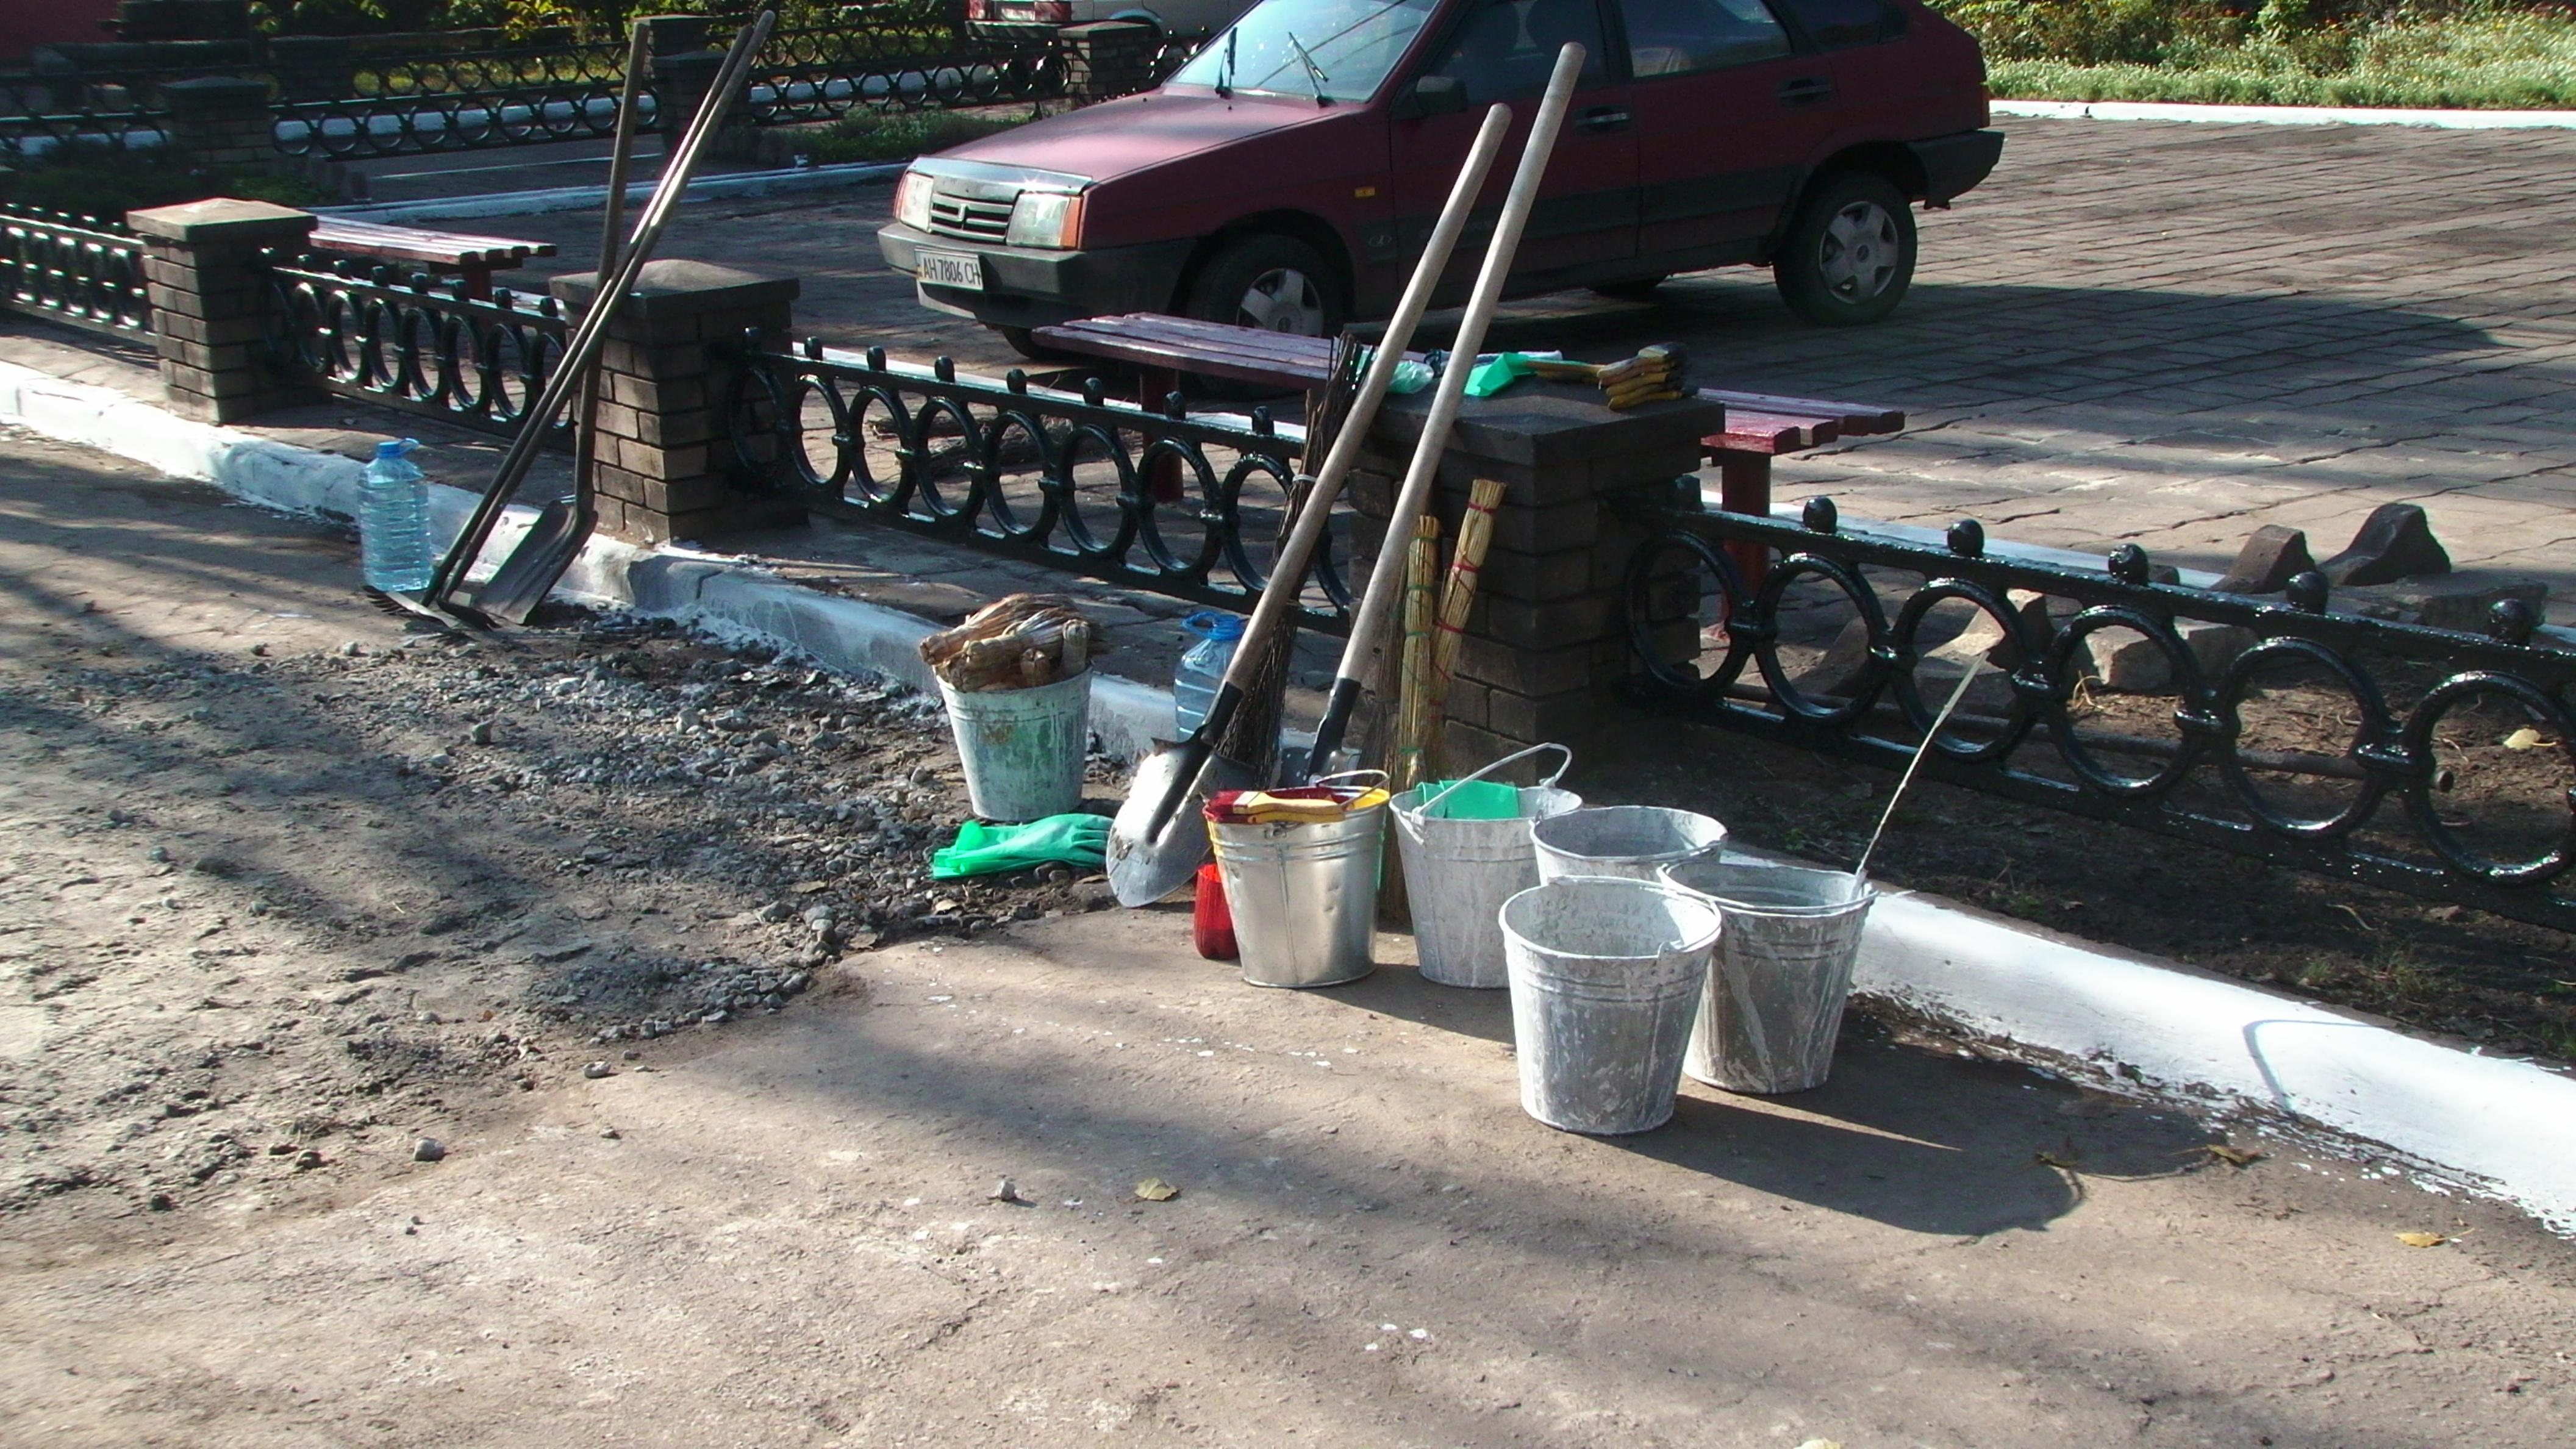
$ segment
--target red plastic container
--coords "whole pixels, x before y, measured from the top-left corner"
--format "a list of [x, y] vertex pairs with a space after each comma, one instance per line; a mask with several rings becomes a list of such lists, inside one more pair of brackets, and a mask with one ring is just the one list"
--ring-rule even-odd
[[1211, 861], [1201, 865], [1196, 873], [1193, 918], [1193, 934], [1197, 951], [1204, 959], [1230, 961], [1238, 959], [1239, 952], [1218, 863]]

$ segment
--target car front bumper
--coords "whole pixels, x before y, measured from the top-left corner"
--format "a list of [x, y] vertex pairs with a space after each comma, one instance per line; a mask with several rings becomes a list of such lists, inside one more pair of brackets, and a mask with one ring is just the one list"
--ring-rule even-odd
[[917, 297], [926, 307], [1001, 327], [1036, 327], [1088, 316], [1170, 309], [1194, 242], [1183, 240], [1104, 249], [1063, 251], [1005, 247], [962, 241], [892, 222], [877, 232], [881, 255], [892, 269], [918, 277], [920, 249], [980, 256], [985, 284], [982, 291], [916, 283]]
[[2005, 139], [2000, 131], [1980, 130], [1906, 143], [1922, 167], [1926, 182], [1925, 200], [1934, 205], [1943, 205], [1982, 182], [1998, 163]]

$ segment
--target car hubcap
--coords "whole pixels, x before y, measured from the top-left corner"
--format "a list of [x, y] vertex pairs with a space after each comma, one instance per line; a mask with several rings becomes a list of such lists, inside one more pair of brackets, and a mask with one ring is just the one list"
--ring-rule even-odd
[[1895, 217], [1879, 204], [1867, 200], [1854, 202], [1837, 211], [1825, 229], [1820, 248], [1820, 272], [1829, 292], [1840, 301], [1857, 304], [1873, 300], [1888, 288], [1896, 273], [1903, 246]]
[[1240, 300], [1241, 324], [1265, 330], [1307, 336], [1322, 336], [1324, 331], [1324, 311], [1321, 294], [1310, 277], [1294, 268], [1280, 268], [1263, 273], [1250, 284]]

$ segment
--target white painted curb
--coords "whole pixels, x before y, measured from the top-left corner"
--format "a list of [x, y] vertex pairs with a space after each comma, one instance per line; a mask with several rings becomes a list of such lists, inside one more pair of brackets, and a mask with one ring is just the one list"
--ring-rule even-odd
[[2116, 1087], [2123, 1079], [2206, 1106], [2279, 1114], [2389, 1146], [2475, 1191], [2512, 1201], [2558, 1232], [2576, 1234], [2576, 1078], [2527, 1062], [2462, 1051], [2319, 1005], [2153, 958], [2127, 954], [1912, 893], [1890, 891], [1872, 910], [1854, 986], [1962, 1027], [2088, 1065]]
[[2435, 109], [2368, 108], [1998, 99], [1989, 102], [1992, 114], [2031, 118], [2291, 125], [2383, 125], [2472, 130], [2576, 128], [2576, 111], [2494, 111]]
[[[389, 203], [366, 203], [314, 208], [315, 215], [331, 218], [394, 224], [506, 217], [599, 208], [607, 198], [606, 184], [490, 193]], [[841, 164], [699, 177], [692, 181], [682, 201], [776, 195], [848, 187], [901, 176], [909, 161]], [[640, 181], [628, 187], [628, 202], [638, 204], [649, 198], [654, 184]]]
[[[1998, 1037], [2122, 1090], [2146, 1089], [2199, 1110], [2257, 1110], [2381, 1144], [2466, 1188], [2514, 1203], [2557, 1231], [2576, 1233], [2576, 1077], [2415, 1038], [2386, 1026], [2168, 962], [2114, 951], [1911, 892], [1888, 892], [1874, 909], [1854, 986], [1979, 1035]], [[564, 580], [567, 594], [796, 650], [838, 669], [890, 676], [926, 690], [931, 678], [912, 646], [936, 625], [892, 609], [806, 590], [735, 558], [679, 546], [647, 548], [594, 538]], [[357, 462], [178, 417], [127, 395], [0, 361], [0, 420], [137, 460], [172, 476], [212, 482], [246, 501], [288, 511], [352, 517], [362, 468]], [[1169, 724], [1168, 690], [1104, 674], [1094, 685], [1093, 724], [1111, 754], [1133, 759]], [[474, 501], [463, 489], [433, 487], [434, 530], [452, 538]], [[497, 535], [505, 542], [527, 527], [533, 511], [517, 507]]]

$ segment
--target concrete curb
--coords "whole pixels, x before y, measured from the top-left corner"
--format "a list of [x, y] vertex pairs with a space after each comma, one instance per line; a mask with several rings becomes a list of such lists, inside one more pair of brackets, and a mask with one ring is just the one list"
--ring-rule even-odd
[[[339, 219], [402, 224], [431, 221], [480, 219], [599, 208], [604, 202], [609, 188], [602, 184], [381, 203], [366, 203], [314, 208], [315, 215]], [[842, 188], [899, 177], [909, 161], [857, 163], [699, 177], [692, 182], [683, 202], [739, 197], [753, 197]], [[650, 197], [653, 183], [632, 183], [628, 188], [628, 203], [638, 205]]]
[[[2242, 1113], [2384, 1145], [2431, 1179], [2512, 1202], [2557, 1231], [2576, 1233], [2576, 1079], [2532, 1064], [2455, 1049], [2367, 1020], [2174, 963], [2111, 950], [1914, 892], [1890, 892], [1873, 911], [1855, 987], [2124, 1093], [2150, 1092], [2201, 1112]], [[651, 549], [594, 538], [565, 579], [566, 594], [804, 653], [830, 668], [888, 676], [925, 690], [931, 681], [913, 645], [936, 624], [895, 610], [809, 590], [743, 561], [677, 545]], [[0, 420], [214, 485], [259, 506], [346, 520], [355, 514], [360, 463], [184, 419], [124, 394], [0, 361]], [[1093, 726], [1110, 754], [1133, 759], [1169, 724], [1168, 690], [1104, 674], [1094, 684]], [[453, 536], [474, 501], [463, 489], [433, 486], [433, 521], [441, 539]], [[534, 512], [518, 508], [503, 525], [503, 540], [525, 529]]]
[[1990, 102], [1992, 114], [2030, 118], [2290, 125], [2387, 125], [2469, 130], [2576, 128], [2576, 111], [2492, 111], [2429, 109], [2367, 108], [1997, 99]]

